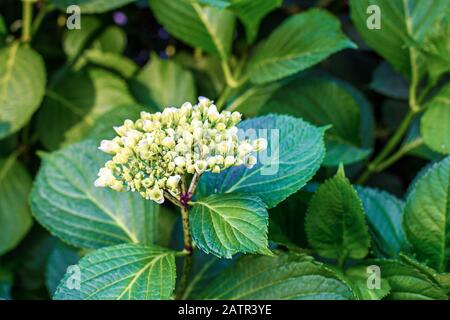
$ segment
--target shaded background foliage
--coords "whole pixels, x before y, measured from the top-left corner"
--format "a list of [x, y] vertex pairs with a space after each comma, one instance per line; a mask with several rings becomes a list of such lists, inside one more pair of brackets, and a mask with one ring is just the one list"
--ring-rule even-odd
[[[125, 118], [136, 118], [143, 107], [154, 112], [162, 107], [195, 100], [198, 95], [206, 96], [250, 117], [274, 112], [294, 115], [319, 126], [334, 125], [325, 134], [327, 152], [322, 167], [308, 186], [270, 210], [269, 239], [294, 252], [308, 252], [311, 245], [322, 261], [334, 263], [340, 254], [320, 248], [325, 236], [316, 232], [320, 221], [305, 220], [308, 210], [318, 211], [317, 219], [321, 220], [318, 194], [336, 193], [335, 188], [345, 188], [351, 182], [338, 174], [331, 182], [320, 184], [334, 175], [340, 162], [345, 165], [345, 176], [355, 183], [370, 157], [380, 152], [408, 114], [411, 70], [402, 57], [408, 52], [375, 51], [371, 48], [379, 40], [366, 35], [353, 23], [359, 19], [355, 13], [370, 1], [354, 2], [352, 22], [348, 0], [285, 0], [262, 19], [259, 30], [242, 22], [246, 17], [237, 22], [235, 31], [217, 27], [219, 37], [230, 39], [231, 47], [221, 47], [210, 41], [202, 49], [192, 47], [206, 39], [189, 37], [189, 25], [180, 31], [164, 10], [184, 10], [173, 2], [149, 1], [139, 0], [100, 14], [82, 14], [82, 31], [68, 31], [65, 26], [66, 16], [58, 10], [44, 11], [46, 3], [37, 1], [35, 13], [42, 13], [42, 20], [30, 42], [35, 52], [20, 51], [19, 58], [32, 64], [33, 68], [19, 70], [24, 78], [42, 74], [39, 69], [44, 67], [48, 85], [44, 86], [44, 79], [36, 80], [36, 89], [23, 93], [23, 103], [31, 103], [33, 111], [21, 114], [22, 120], [15, 129], [0, 123], [0, 173], [0, 196], [8, 194], [1, 202], [0, 210], [17, 212], [15, 223], [7, 226], [11, 239], [3, 240], [0, 233], [0, 298], [47, 299], [53, 294], [68, 265], [76, 262], [89, 250], [70, 247], [51, 235], [31, 218], [28, 198], [34, 178], [48, 152], [54, 151], [86, 138], [109, 138], [113, 133], [110, 128]], [[409, 187], [422, 168], [443, 158], [438, 147], [432, 140], [412, 145], [406, 155], [382, 171], [372, 173], [363, 183], [378, 190], [360, 187], [348, 197], [362, 198], [362, 206], [356, 199], [351, 210], [366, 211], [372, 245], [352, 248], [350, 259], [398, 257], [400, 251], [408, 253], [411, 249], [401, 225], [405, 194], [418, 192]], [[326, 48], [334, 48], [310, 64], [318, 65], [297, 74], [289, 74], [291, 67], [251, 72], [258, 62], [249, 65], [249, 77], [257, 86], [246, 84], [223, 95], [227, 82], [219, 58], [230, 55], [231, 68], [239, 70], [238, 57], [247, 55], [251, 49], [247, 42], [256, 43], [265, 38], [290, 17], [320, 7], [337, 17], [350, 41], [333, 37], [322, 45]], [[392, 298], [446, 298], [444, 272], [448, 266], [413, 237], [414, 259], [403, 256], [397, 260], [383, 260]], [[441, 36], [447, 32], [441, 29], [427, 45], [426, 57], [434, 63], [424, 62], [435, 85], [429, 94], [430, 98], [447, 79]], [[214, 297], [214, 284], [202, 291], [202, 286], [222, 270], [225, 262], [197, 253], [195, 273], [202, 270], [202, 276], [189, 289], [190, 297]], [[5, 0], [0, 3], [0, 45], [4, 46], [20, 34], [21, 4], [14, 0]], [[164, 207], [159, 219], [160, 231], [153, 234], [158, 243], [180, 248], [180, 223], [171, 207]], [[435, 123], [441, 114], [437, 111], [425, 125], [431, 136], [438, 134], [448, 135], [448, 123]], [[356, 267], [349, 274], [361, 298], [375, 298], [365, 296], [363, 270]], [[409, 127], [403, 145], [420, 140], [420, 120], [415, 120]], [[317, 33], [317, 39], [325, 39], [333, 30], [308, 30], [309, 21], [297, 21], [308, 36]], [[269, 54], [273, 47], [285, 47], [274, 41], [257, 48], [256, 58]], [[407, 274], [416, 281], [409, 287], [411, 295], [402, 295], [405, 284], [396, 276]], [[285, 263], [311, 269], [316, 267], [296, 257], [283, 258]], [[246, 257], [226, 272], [233, 274], [256, 257]], [[428, 265], [438, 270], [438, 275], [416, 261], [426, 262], [431, 255], [432, 260]], [[317, 40], [300, 38], [299, 43], [304, 47]], [[370, 240], [355, 232], [354, 237], [366, 244]], [[67, 1], [55, 1], [57, 8], [65, 9]], [[261, 257], [262, 267], [276, 263]], [[317, 10], [315, 20], [329, 15]], [[265, 298], [237, 293], [234, 297]], [[343, 288], [341, 296], [325, 296], [329, 298], [348, 297]], [[17, 181], [14, 186], [5, 186], [9, 181]], [[411, 214], [410, 219], [421, 219], [419, 215]], [[386, 296], [390, 290], [383, 291], [378, 298]], [[288, 24], [280, 33], [289, 33]], [[437, 1], [444, 9], [446, 1]], [[426, 189], [426, 180], [418, 187]], [[322, 212], [324, 221], [330, 212]], [[353, 221], [356, 226], [365, 222]]]

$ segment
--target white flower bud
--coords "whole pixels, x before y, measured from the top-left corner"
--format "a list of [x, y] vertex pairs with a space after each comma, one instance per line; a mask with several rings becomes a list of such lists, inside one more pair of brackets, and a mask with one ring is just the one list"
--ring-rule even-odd
[[224, 159], [224, 164], [225, 168], [227, 168], [231, 166], [235, 163], [235, 157], [231, 156], [226, 156], [225, 161]]
[[174, 176], [170, 176], [167, 181], [167, 186], [172, 189], [176, 189], [177, 188], [179, 183], [181, 179], [181, 177], [180, 175], [176, 175]]
[[166, 147], [171, 149], [175, 146], [175, 142], [173, 138], [171, 137], [166, 137], [161, 141], [162, 145]]
[[253, 141], [253, 143], [254, 151], [258, 152], [261, 151], [266, 150], [268, 145], [267, 140], [263, 138], [260, 138]]
[[194, 165], [196, 172], [200, 174], [204, 172], [207, 168], [208, 165], [206, 161], [204, 160], [197, 160]]
[[109, 140], [102, 140], [100, 144], [99, 150], [109, 154], [115, 154], [120, 151], [121, 148], [120, 147], [116, 142]]

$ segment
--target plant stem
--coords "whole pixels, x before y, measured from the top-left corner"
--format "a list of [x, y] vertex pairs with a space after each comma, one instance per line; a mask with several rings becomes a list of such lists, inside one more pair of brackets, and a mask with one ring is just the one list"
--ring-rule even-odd
[[[192, 179], [188, 190], [188, 194], [192, 197], [192, 196], [195, 192], [197, 186], [200, 178], [200, 175], [196, 173], [195, 173]], [[190, 199], [189, 200], [190, 202]]]
[[174, 204], [175, 205], [181, 208], [182, 206], [180, 201], [175, 197], [168, 192], [166, 191], [164, 191], [164, 197]]
[[38, 30], [43, 20], [47, 13], [54, 9], [53, 8], [52, 4], [44, 4], [41, 9], [40, 9], [33, 22], [31, 29], [31, 35], [34, 36], [34, 35]]
[[369, 163], [367, 168], [357, 181], [357, 184], [362, 184], [370, 177], [372, 173], [377, 172], [377, 168], [380, 163], [384, 161], [387, 157], [401, 141], [404, 136], [408, 130], [409, 126], [415, 117], [417, 113], [417, 111], [411, 109], [405, 117], [400, 125], [394, 134], [383, 149], [373, 161]]
[[22, 0], [22, 32], [21, 41], [25, 43], [26, 43], [30, 42], [31, 38], [31, 27], [33, 12], [33, 0]]
[[182, 206], [181, 209], [182, 220], [184, 241], [184, 251], [186, 255], [184, 259], [183, 270], [182, 275], [180, 279], [179, 286], [177, 292], [177, 299], [180, 299], [183, 295], [185, 290], [186, 290], [192, 266], [192, 257], [193, 251], [192, 238], [190, 233], [189, 218], [189, 214], [187, 206]]
[[421, 138], [414, 140], [406, 144], [400, 149], [392, 155], [387, 159], [379, 164], [376, 169], [377, 172], [385, 170], [387, 168], [404, 156], [404, 155], [418, 147], [422, 145], [424, 142], [422, 138]]
[[[224, 105], [233, 91], [233, 90], [238, 88], [244, 84], [248, 79], [248, 77], [242, 77], [241, 79], [241, 74], [247, 61], [248, 55], [248, 50], [245, 51], [236, 68], [233, 76], [230, 69], [230, 68], [226, 60], [222, 60], [222, 67], [224, 74], [226, 82], [226, 86], [222, 92], [216, 104], [219, 110], [223, 108]], [[238, 78], [240, 80], [234, 80]]]

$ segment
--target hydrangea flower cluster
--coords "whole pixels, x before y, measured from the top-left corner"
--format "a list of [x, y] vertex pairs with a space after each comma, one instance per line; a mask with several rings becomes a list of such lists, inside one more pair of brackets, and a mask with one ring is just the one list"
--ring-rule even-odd
[[159, 203], [164, 202], [164, 193], [168, 192], [173, 196], [179, 198], [181, 192], [180, 187], [182, 176], [189, 174], [201, 174], [208, 171], [219, 173], [223, 170], [232, 166], [244, 165], [250, 169], [256, 164], [257, 160], [253, 153], [268, 148], [266, 139], [244, 140], [238, 140], [238, 130], [236, 126], [241, 120], [241, 113], [235, 112], [223, 111], [219, 113], [216, 106], [209, 99], [200, 97], [198, 104], [193, 106], [189, 103], [185, 103], [179, 108], [167, 108], [160, 112], [153, 113], [141, 112], [140, 119], [134, 122], [126, 119], [121, 127], [113, 127], [118, 135], [114, 139], [101, 141], [100, 150], [114, 156], [99, 171], [95, 186], [100, 187], [109, 187], [117, 191], [128, 190], [139, 192], [141, 196]]

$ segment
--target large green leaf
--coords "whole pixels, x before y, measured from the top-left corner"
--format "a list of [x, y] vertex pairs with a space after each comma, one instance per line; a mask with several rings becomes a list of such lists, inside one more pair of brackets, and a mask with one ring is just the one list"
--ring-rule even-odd
[[[373, 118], [370, 104], [362, 94], [348, 84], [333, 77], [318, 75], [307, 75], [294, 80], [278, 89], [273, 95], [260, 109], [259, 114], [274, 112], [296, 116], [319, 126], [332, 125], [325, 135], [326, 148], [327, 152], [324, 161], [324, 165], [336, 166], [340, 163], [349, 164], [362, 160], [370, 154], [373, 141], [373, 134], [372, 129]], [[370, 119], [370, 126], [366, 126], [362, 115], [368, 110]]]
[[204, 174], [200, 181], [200, 193], [205, 194], [240, 192], [258, 196], [271, 208], [276, 206], [280, 202], [303, 187], [314, 175], [319, 168], [325, 153], [323, 140], [324, 128], [317, 128], [300, 119], [284, 115], [268, 115], [241, 122], [238, 127], [244, 131], [248, 129], [268, 140], [267, 152], [260, 153], [258, 162], [252, 169], [248, 169], [244, 166], [234, 167], [227, 169], [219, 174], [209, 173]]
[[[350, 3], [353, 22], [367, 44], [374, 49], [404, 75], [409, 77], [411, 74], [411, 67], [415, 68], [421, 74], [424, 69], [424, 58], [420, 55], [416, 49], [410, 49], [415, 43], [420, 44], [424, 43], [439, 22], [443, 17], [450, 4], [446, 1], [397, 0], [388, 1], [380, 0], [351, 0]], [[369, 29], [367, 25], [367, 20], [370, 16], [367, 12], [367, 8], [371, 5], [378, 5], [381, 15], [381, 29]]]
[[251, 0], [231, 0], [230, 10], [234, 12], [239, 18], [245, 26], [247, 42], [250, 43], [254, 41], [257, 35], [260, 23], [263, 18], [271, 11], [278, 7], [282, 4], [282, 0], [261, 0], [257, 1]]
[[416, 182], [414, 187], [408, 196], [406, 203], [403, 223], [406, 235], [413, 247], [419, 260], [425, 262], [432, 267], [443, 272], [448, 265], [450, 254], [449, 250], [450, 244], [450, 156], [434, 165]]
[[70, 5], [76, 5], [80, 7], [82, 14], [99, 13], [103, 13], [123, 6], [136, 1], [137, 0], [51, 0], [52, 3], [59, 9], [65, 12]]
[[190, 214], [191, 233], [195, 244], [201, 249], [207, 253], [211, 253], [219, 257], [231, 258], [232, 255], [240, 252], [249, 253], [263, 252], [267, 250], [267, 236], [268, 216], [265, 204], [259, 197], [242, 194], [236, 194], [232, 193], [224, 195], [213, 195], [195, 201], [194, 205]]
[[128, 242], [146, 244], [156, 243], [158, 239], [158, 206], [153, 202], [145, 200], [136, 193], [128, 192], [121, 193], [108, 189], [94, 187], [94, 183], [98, 170], [108, 160], [108, 156], [97, 150], [98, 144], [90, 140], [87, 140], [50, 154], [45, 155], [31, 194], [32, 211], [37, 220], [52, 233], [71, 245], [86, 248], [96, 248]]
[[10, 156], [9, 158], [3, 159], [0, 158], [0, 256], [15, 247], [21, 241], [32, 225], [32, 221], [27, 201], [31, 187], [31, 178], [25, 168], [17, 161], [15, 156]]
[[395, 257], [403, 250], [407, 248], [407, 242], [404, 234], [402, 225], [404, 202], [390, 194], [384, 191], [370, 188], [358, 187], [357, 189], [359, 197], [362, 201], [369, 227], [369, 232], [371, 233], [374, 244], [374, 248], [378, 255], [385, 257]]
[[447, 300], [448, 298], [443, 289], [426, 274], [420, 270], [397, 260], [381, 260], [374, 263], [380, 267], [381, 275], [382, 279], [387, 279], [391, 288], [391, 290], [387, 298], [394, 300], [431, 300], [435, 299], [440, 300]]
[[308, 68], [320, 62], [335, 52], [348, 48], [353, 48], [356, 46], [341, 32], [339, 21], [332, 15], [323, 10], [313, 9], [304, 13], [296, 15], [288, 19], [280, 26], [260, 45], [255, 50], [249, 62], [249, 71], [252, 82], [257, 83], [264, 83], [276, 80], [293, 74]]
[[204, 7], [197, 3], [185, 0], [173, 0], [169, 1], [163, 0], [149, 0], [150, 6], [158, 21], [172, 34], [177, 38], [194, 47], [199, 47], [212, 54], [216, 54], [223, 58], [228, 57], [231, 49], [235, 22], [235, 18], [232, 13], [225, 9], [219, 9], [215, 7]]
[[370, 244], [370, 239], [365, 219], [364, 212], [361, 201], [358, 196], [356, 191], [345, 176], [342, 166], [336, 175], [323, 183], [319, 188], [311, 199], [306, 217], [306, 231], [310, 245], [320, 255], [327, 258], [343, 259], [347, 258], [362, 259], [367, 255]]
[[166, 107], [173, 106], [177, 107], [182, 105], [186, 101], [193, 103], [197, 100], [195, 84], [192, 74], [177, 63], [173, 61], [165, 61], [160, 59], [156, 54], [152, 54], [150, 62], [136, 75], [131, 84], [131, 90], [139, 102], [156, 110], [162, 110]]
[[17, 131], [27, 124], [33, 114], [39, 106], [44, 96], [46, 81], [46, 73], [44, 63], [40, 55], [28, 47], [15, 42], [11, 45], [0, 49], [0, 139]]
[[426, 106], [427, 110], [421, 119], [421, 131], [424, 140], [428, 147], [437, 152], [446, 154], [450, 154], [450, 84], [448, 84], [443, 88], [439, 92]]
[[57, 242], [51, 252], [47, 262], [45, 275], [46, 277], [46, 285], [48, 290], [51, 295], [55, 292], [61, 280], [64, 276], [69, 266], [74, 265], [79, 261], [80, 257], [79, 253], [77, 251], [61, 242]]
[[257, 299], [263, 300], [272, 299], [329, 300], [349, 300], [355, 298], [349, 286], [339, 279], [334, 273], [312, 259], [306, 256], [295, 254], [280, 253], [277, 257], [253, 256], [246, 256], [242, 258], [233, 266], [227, 269], [215, 278], [204, 290], [200, 297], [204, 299], [226, 299], [235, 300], [246, 299], [250, 300]]
[[47, 96], [38, 116], [37, 130], [44, 145], [49, 149], [55, 149], [62, 145], [77, 141], [83, 138], [88, 130], [95, 125], [98, 117], [112, 110], [117, 107], [133, 104], [134, 101], [129, 92], [126, 83], [119, 77], [108, 71], [96, 68], [89, 68], [67, 75], [67, 77], [52, 89], [48, 89]]
[[68, 272], [61, 282], [54, 296], [55, 300], [166, 300], [171, 298], [175, 286], [176, 272], [174, 252], [167, 249], [155, 246], [144, 246], [129, 244], [123, 244], [94, 251], [83, 258], [77, 265], [81, 276], [79, 289], [68, 286], [72, 277], [77, 274]]

